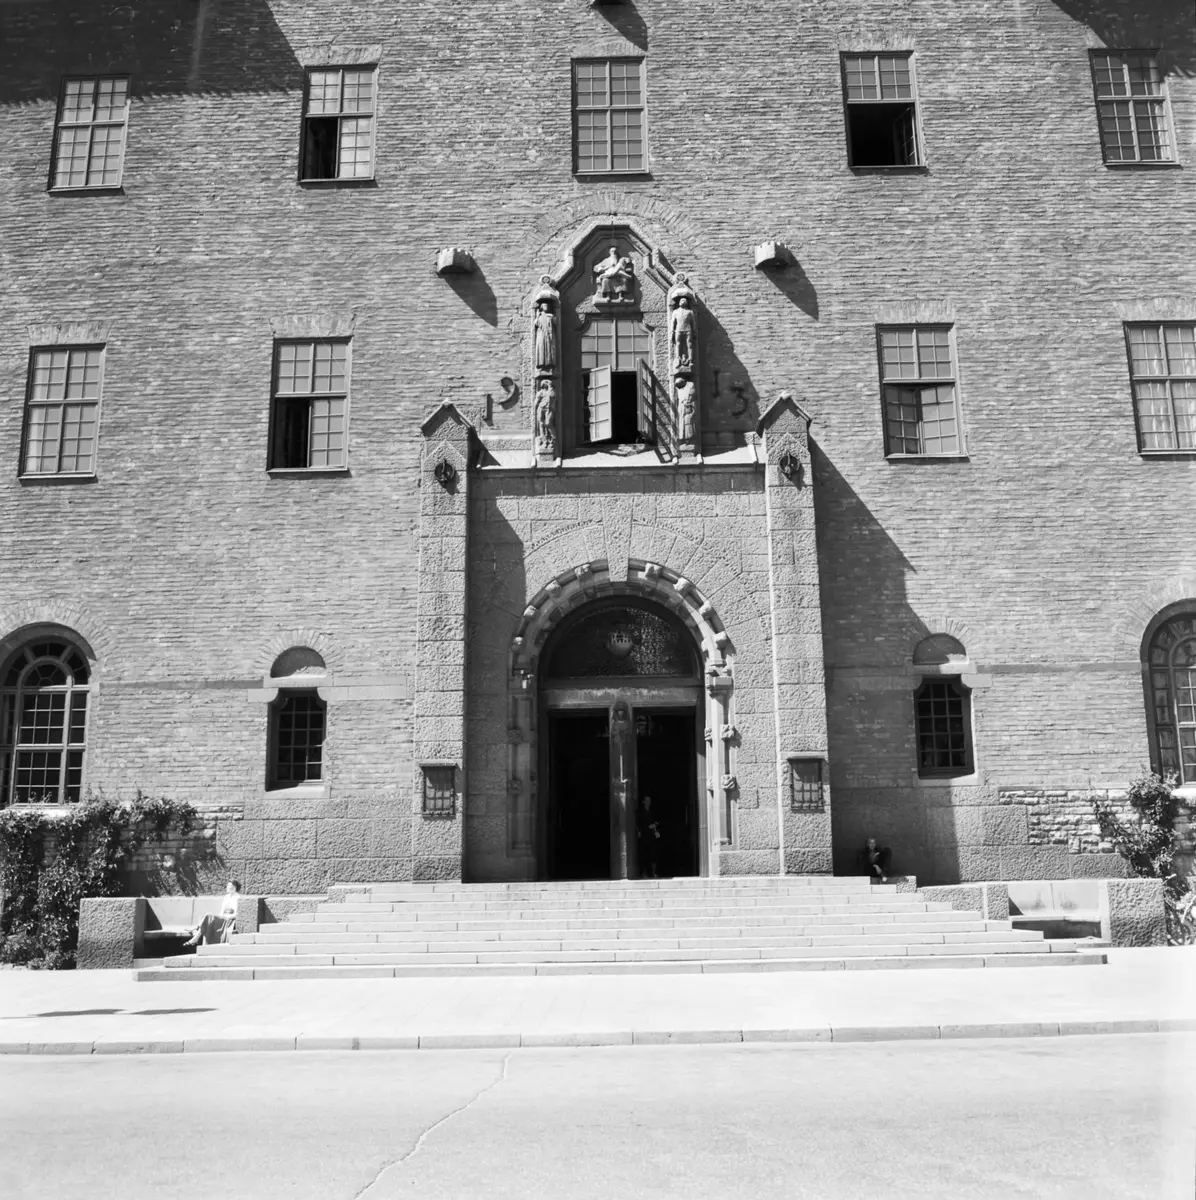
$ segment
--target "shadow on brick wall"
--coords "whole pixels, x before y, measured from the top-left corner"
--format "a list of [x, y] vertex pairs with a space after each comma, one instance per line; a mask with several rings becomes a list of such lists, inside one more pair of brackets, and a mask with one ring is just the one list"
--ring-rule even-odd
[[836, 874], [857, 874], [857, 855], [869, 835], [893, 850], [893, 872], [951, 877], [959, 867], [952, 822], [933, 820], [931, 799], [909, 785], [916, 765], [911, 699], [914, 679], [906, 690], [902, 676], [914, 644], [929, 631], [908, 602], [907, 579], [915, 569], [872, 511], [819, 446], [811, 442], [825, 662], [827, 667], [828, 743], [832, 782], [832, 833]]
[[1164, 72], [1190, 76], [1196, 74], [1196, 25], [1191, 4], [1185, 0], [1052, 0], [1059, 9], [1097, 34], [1106, 46], [1115, 49], [1158, 49], [1161, 68]]
[[4, 33], [0, 40], [0, 103], [14, 104], [57, 99], [64, 75], [130, 74], [132, 95], [215, 92], [265, 92], [301, 89], [305, 72], [275, 20], [267, 0], [159, 0], [142, 4], [116, 4], [87, 0], [6, 0], [3, 6]]
[[593, 10], [601, 16], [620, 34], [642, 51], [648, 50], [648, 30], [644, 19], [631, 3], [614, 6], [601, 6]]
[[446, 274], [444, 278], [455, 294], [479, 317], [493, 327], [497, 327], [498, 321], [497, 301], [496, 296], [479, 264], [470, 274]]

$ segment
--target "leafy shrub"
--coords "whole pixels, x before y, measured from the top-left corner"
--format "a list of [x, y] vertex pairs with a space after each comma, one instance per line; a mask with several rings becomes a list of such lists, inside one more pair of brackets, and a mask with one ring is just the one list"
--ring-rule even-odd
[[10, 809], [0, 812], [0, 889], [5, 897], [0, 915], [0, 961], [54, 969], [74, 967], [78, 935], [79, 903], [83, 897], [121, 895], [124, 868], [129, 859], [148, 843], [159, 841], [172, 829], [184, 835], [193, 830], [197, 815], [190, 803], [147, 797], [138, 792], [134, 801], [126, 805], [104, 798], [92, 798], [66, 809]]
[[1174, 792], [1176, 776], [1164, 778], [1152, 773], [1132, 780], [1126, 794], [1134, 817], [1126, 818], [1105, 798], [1093, 793], [1089, 797], [1102, 837], [1113, 844], [1129, 865], [1134, 876], [1162, 879], [1164, 887], [1164, 899], [1169, 944], [1186, 944], [1196, 940], [1196, 921], [1191, 884], [1176, 871], [1174, 861], [1179, 848], [1175, 827], [1181, 804]]

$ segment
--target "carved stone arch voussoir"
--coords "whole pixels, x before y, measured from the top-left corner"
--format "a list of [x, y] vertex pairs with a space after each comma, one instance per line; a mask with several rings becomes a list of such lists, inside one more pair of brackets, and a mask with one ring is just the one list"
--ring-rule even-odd
[[277, 658], [287, 650], [298, 647], [311, 649], [321, 656], [329, 673], [334, 673], [341, 669], [342, 664], [334, 643], [326, 633], [310, 628], [295, 628], [278, 632], [259, 648], [253, 657], [252, 664], [255, 672], [267, 677]]
[[1141, 653], [1144, 641], [1159, 623], [1158, 618], [1171, 608], [1190, 605], [1196, 612], [1196, 576], [1172, 578], [1127, 604], [1126, 611], [1113, 623], [1113, 631], [1118, 645], [1124, 647], [1127, 657], [1137, 656]]
[[943, 612], [925, 614], [918, 621], [909, 623], [905, 637], [905, 650], [907, 657], [912, 657], [915, 648], [923, 641], [929, 637], [940, 634], [946, 634], [960, 642], [963, 646], [970, 661], [976, 661], [984, 656], [980, 653], [981, 648], [974, 644], [974, 635], [971, 627], [961, 620]]
[[82, 606], [63, 599], [36, 599], [22, 602], [0, 611], [0, 662], [14, 651], [39, 627], [58, 627], [68, 634], [73, 634], [93, 664], [102, 668], [104, 659], [113, 656], [116, 646], [115, 641], [108, 629], [98, 624]]

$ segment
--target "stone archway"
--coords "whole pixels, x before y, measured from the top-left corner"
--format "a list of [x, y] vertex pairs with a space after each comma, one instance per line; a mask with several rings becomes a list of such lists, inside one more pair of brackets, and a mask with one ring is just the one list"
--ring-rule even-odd
[[730, 764], [732, 738], [731, 709], [734, 674], [734, 651], [728, 634], [713, 607], [686, 577], [659, 564], [630, 559], [626, 580], [613, 579], [606, 560], [594, 560], [558, 574], [537, 591], [523, 613], [509, 648], [508, 699], [508, 777], [507, 802], [508, 856], [525, 861], [528, 876], [543, 872], [545, 863], [537, 861], [537, 847], [543, 854], [543, 841], [536, 823], [543, 807], [540, 789], [544, 758], [539, 676], [552, 634], [570, 615], [599, 600], [623, 597], [663, 609], [692, 639], [697, 671], [693, 687], [706, 744], [700, 791], [702, 841], [699, 847], [698, 870], [703, 875], [718, 875], [720, 847], [729, 842], [730, 824], [728, 793], [734, 785]]

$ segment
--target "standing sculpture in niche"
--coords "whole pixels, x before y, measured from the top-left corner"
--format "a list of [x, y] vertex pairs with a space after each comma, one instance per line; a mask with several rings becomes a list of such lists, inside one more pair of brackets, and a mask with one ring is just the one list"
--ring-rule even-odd
[[539, 300], [536, 306], [536, 316], [534, 322], [534, 365], [537, 372], [555, 372], [557, 365], [557, 319], [548, 300]]
[[560, 296], [549, 276], [542, 276], [540, 285], [533, 297], [533, 314], [531, 332], [531, 363], [534, 380], [532, 391], [532, 429], [534, 453], [539, 457], [555, 457], [558, 442], [557, 427], [557, 401], [560, 394]]
[[680, 442], [691, 442], [695, 439], [696, 387], [694, 381], [678, 374], [674, 379], [677, 407], [677, 435]]
[[594, 298], [595, 302], [605, 302], [632, 303], [634, 299], [635, 267], [632, 258], [628, 255], [620, 255], [616, 246], [611, 246], [607, 257], [596, 264], [593, 269], [596, 290]]
[[555, 456], [556, 396], [555, 382], [550, 378], [542, 378], [538, 381], [535, 399], [535, 434], [537, 452]]
[[699, 361], [697, 307], [697, 296], [689, 285], [687, 276], [678, 273], [667, 295], [669, 373], [671, 378], [676, 408], [677, 444], [693, 450], [698, 439], [698, 367]]
[[674, 373], [682, 371], [692, 371], [694, 367], [695, 317], [689, 298], [684, 293], [677, 297], [669, 316], [670, 355]]

